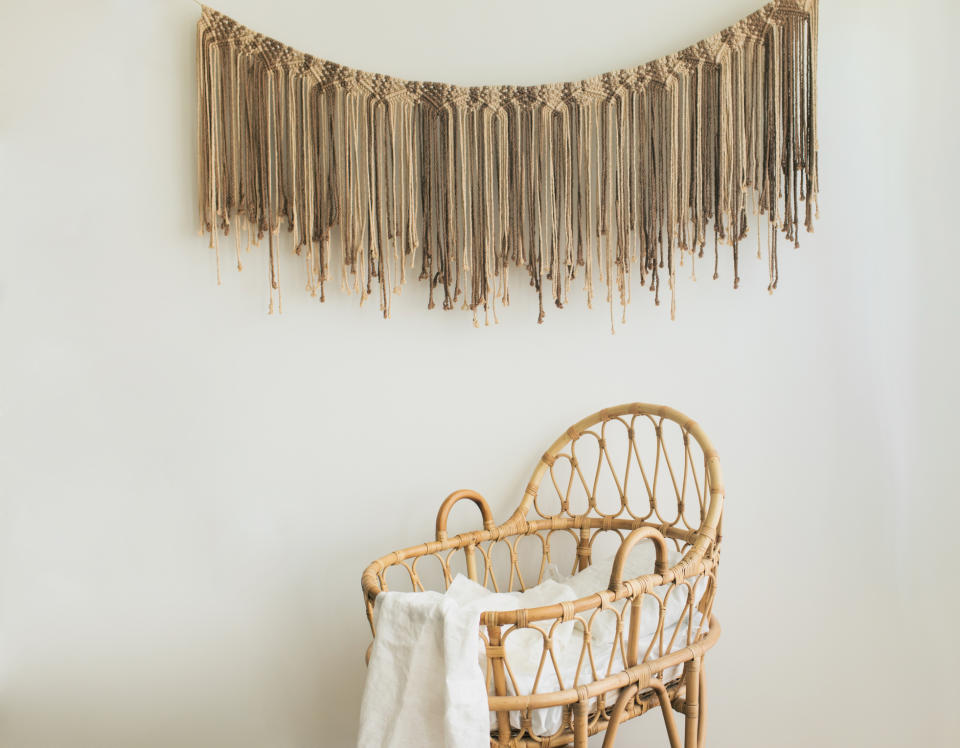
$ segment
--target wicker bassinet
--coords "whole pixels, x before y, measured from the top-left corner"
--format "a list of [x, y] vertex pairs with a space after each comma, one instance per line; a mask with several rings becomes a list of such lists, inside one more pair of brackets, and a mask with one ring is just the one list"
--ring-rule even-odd
[[[683, 747], [703, 746], [706, 715], [703, 655], [718, 639], [720, 629], [711, 612], [716, 590], [723, 488], [718, 456], [698, 424], [672, 408], [635, 402], [599, 411], [570, 427], [539, 460], [518, 507], [506, 522], [496, 526], [487, 502], [478, 493], [464, 489], [451, 494], [439, 507], [435, 541], [391, 553], [373, 562], [362, 575], [362, 588], [372, 630], [375, 596], [388, 589], [445, 589], [458, 571], [494, 591], [524, 590], [542, 581], [552, 566], [567, 560], [571, 573], [588, 568], [601, 545], [616, 551], [608, 585], [572, 602], [508, 611], [489, 611], [482, 614], [478, 633], [485, 648], [492, 746], [587, 746], [587, 736], [606, 731], [603, 746], [612, 746], [619, 723], [659, 705], [672, 748], [682, 746], [671, 710], [685, 714]], [[520, 630], [535, 631], [541, 646], [537, 676], [530, 689], [514, 676], [506, 643]], [[574, 674], [561, 672], [552, 648], [562, 624], [571, 621], [583, 642]], [[446, 524], [452, 506], [463, 498], [476, 503], [483, 517], [483, 530], [447, 537]], [[651, 572], [631, 579], [621, 579], [630, 551], [641, 540], [654, 543], [657, 559]], [[615, 638], [611, 652], [596, 652], [590, 630], [602, 616], [615, 616]], [[562, 709], [558, 729], [539, 735], [530, 714], [544, 708]], [[684, 625], [665, 626], [665, 609], [679, 598]], [[669, 549], [683, 558], [670, 567], [667, 562]], [[640, 619], [660, 610], [654, 627]], [[543, 691], [544, 681], [559, 686]]]

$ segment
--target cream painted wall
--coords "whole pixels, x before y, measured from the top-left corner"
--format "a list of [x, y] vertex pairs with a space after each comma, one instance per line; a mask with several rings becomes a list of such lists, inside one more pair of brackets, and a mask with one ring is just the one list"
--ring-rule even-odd
[[[214, 260], [194, 224], [194, 3], [47, 1], [4, 3], [0, 25], [0, 212], [6, 232], [0, 246], [0, 744], [5, 748], [294, 748], [353, 744], [368, 636], [359, 590], [360, 571], [374, 555], [428, 538], [439, 501], [455, 487], [476, 487], [505, 518], [542, 449], [568, 424], [599, 407], [637, 399], [671, 404], [699, 419], [720, 449], [727, 481], [726, 547], [718, 612], [725, 633], [708, 662], [712, 746], [939, 746], [955, 744], [958, 731], [955, 558], [957, 409], [956, 72], [952, 35], [960, 18], [955, 2], [822, 2], [821, 17], [822, 220], [800, 250], [782, 254], [780, 291], [768, 298], [762, 262], [746, 262], [741, 290], [732, 292], [729, 268], [719, 281], [681, 281], [677, 322], [641, 295], [614, 337], [605, 314], [574, 304], [537, 327], [533, 302], [520, 288], [499, 326], [474, 330], [466, 313], [426, 312], [422, 286], [408, 286], [389, 322], [340, 294], [321, 306], [302, 292], [289, 260], [283, 316], [266, 316], [262, 258], [215, 284]], [[673, 51], [748, 14], [760, 0], [483, 2], [318, 2], [222, 0], [218, 8], [260, 31], [342, 63], [413, 78], [524, 83], [583, 77]], [[624, 728], [623, 739], [665, 744], [655, 715]]]

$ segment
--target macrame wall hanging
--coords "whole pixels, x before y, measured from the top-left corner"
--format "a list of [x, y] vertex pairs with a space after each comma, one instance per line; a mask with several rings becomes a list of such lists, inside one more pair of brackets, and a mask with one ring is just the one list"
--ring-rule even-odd
[[391, 297], [412, 273], [428, 287], [428, 307], [461, 307], [495, 320], [497, 303], [509, 304], [509, 281], [522, 269], [539, 298], [540, 322], [548, 305], [564, 306], [578, 277], [589, 306], [599, 286], [613, 318], [615, 305], [624, 313], [636, 285], [648, 288], [658, 304], [664, 279], [675, 314], [677, 269], [688, 259], [692, 275], [707, 248], [709, 270], [717, 279], [720, 254], [732, 255], [734, 289], [739, 284], [739, 260], [749, 232], [755, 230], [758, 255], [766, 238], [770, 291], [777, 287], [777, 233], [797, 247], [801, 224], [811, 232], [817, 197], [817, 0], [775, 0], [729, 28], [679, 52], [642, 65], [578, 81], [534, 86], [463, 87], [370, 74], [303, 53], [253, 31], [205, 5], [197, 29], [199, 218], [220, 263], [220, 237], [232, 234], [240, 269], [242, 248], [267, 240], [271, 313], [280, 303], [280, 235], [289, 233], [291, 246], [306, 264], [308, 290], [322, 301], [331, 281], [365, 299], [375, 294], [385, 318], [390, 316]]

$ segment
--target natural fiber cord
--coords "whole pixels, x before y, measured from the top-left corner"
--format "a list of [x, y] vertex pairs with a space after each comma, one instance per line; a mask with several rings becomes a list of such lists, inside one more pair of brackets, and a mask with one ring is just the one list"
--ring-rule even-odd
[[[280, 228], [285, 225], [297, 254], [305, 258], [309, 290], [322, 299], [335, 272], [341, 288], [377, 296], [385, 318], [390, 316], [391, 298], [412, 271], [429, 284], [428, 306], [461, 307], [496, 317], [496, 303], [508, 304], [510, 266], [524, 267], [539, 297], [541, 322], [546, 301], [566, 305], [573, 280], [582, 272], [587, 303], [592, 304], [595, 284], [602, 284], [611, 311], [630, 302], [633, 272], [659, 303], [663, 278], [667, 281], [674, 315], [677, 271], [687, 254], [693, 270], [713, 232], [713, 278], [718, 277], [719, 244], [730, 245], [737, 288], [740, 251], [751, 227], [761, 234], [759, 216], [766, 216], [770, 291], [777, 286], [777, 233], [797, 246], [801, 224], [812, 232], [817, 197], [817, 0], [775, 0], [733, 26], [678, 53], [642, 65], [575, 82], [530, 86], [467, 87], [404, 80], [356, 70], [305, 54], [255, 32], [204, 5], [197, 29], [199, 220], [219, 258], [219, 235], [233, 233], [239, 269], [241, 248], [268, 239], [270, 310], [280, 301]], [[331, 268], [331, 244], [339, 247], [339, 267]]]

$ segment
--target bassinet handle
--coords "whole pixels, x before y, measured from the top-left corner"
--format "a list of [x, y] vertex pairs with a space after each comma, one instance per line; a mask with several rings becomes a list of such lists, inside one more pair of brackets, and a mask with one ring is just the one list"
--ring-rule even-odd
[[668, 548], [664, 536], [655, 528], [651, 526], [643, 526], [632, 531], [622, 543], [616, 555], [612, 566], [609, 587], [610, 591], [617, 592], [622, 585], [622, 574], [624, 565], [628, 556], [634, 545], [641, 540], [650, 539], [654, 541], [656, 554], [654, 573], [662, 576], [668, 568]]
[[448, 516], [454, 504], [463, 499], [467, 499], [474, 502], [478, 507], [482, 515], [484, 530], [492, 530], [495, 526], [491, 510], [485, 499], [478, 492], [468, 489], [463, 489], [451, 493], [442, 503], [438, 512], [436, 523], [436, 537], [439, 542], [447, 539], [446, 525]]

